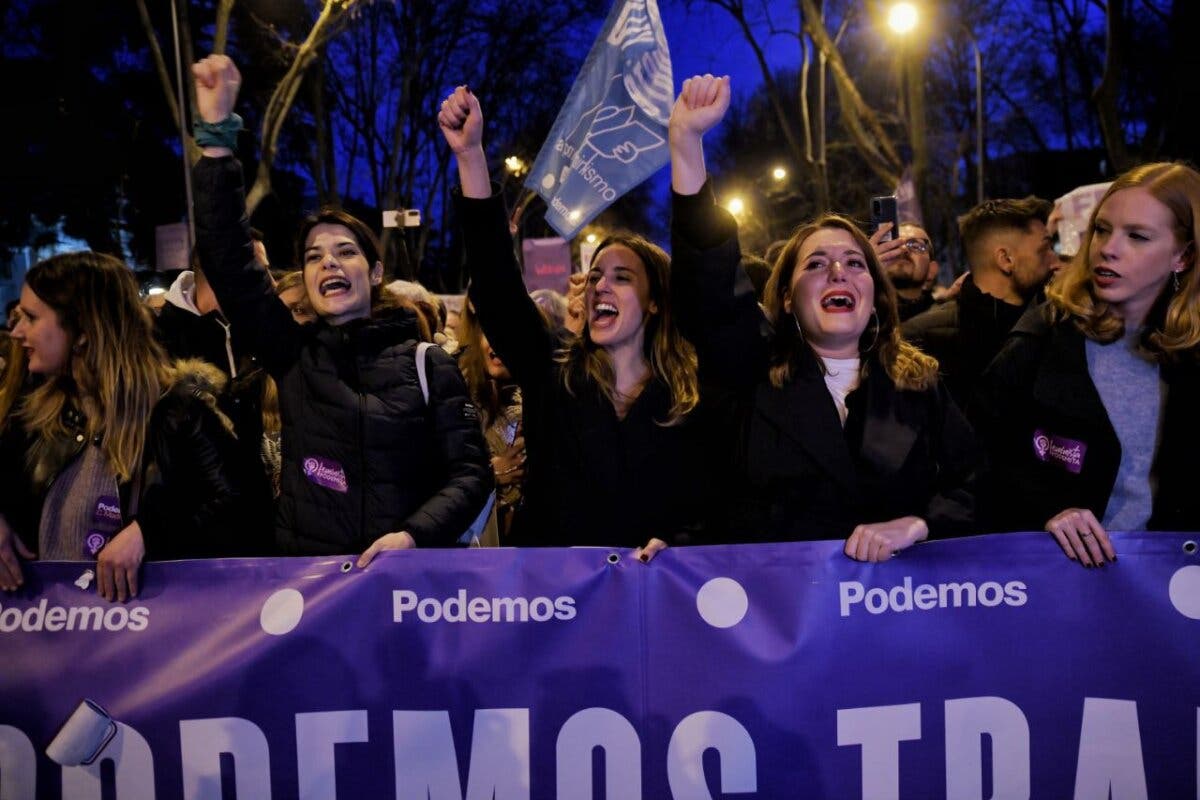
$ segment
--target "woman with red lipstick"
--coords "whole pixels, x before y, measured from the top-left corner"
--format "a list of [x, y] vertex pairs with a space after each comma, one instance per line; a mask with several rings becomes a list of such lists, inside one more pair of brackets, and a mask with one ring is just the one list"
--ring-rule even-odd
[[702, 138], [724, 115], [730, 100], [728, 78], [705, 76], [686, 80], [669, 122], [674, 203], [673, 250], [676, 266], [674, 287], [682, 327], [697, 347], [702, 362], [714, 366], [740, 397], [741, 447], [729, 525], [732, 537], [744, 541], [846, 538], [845, 554], [858, 560], [880, 561], [924, 538], [969, 533], [973, 519], [973, 480], [976, 458], [971, 430], [937, 379], [937, 364], [900, 338], [895, 296], [868, 238], [851, 220], [829, 213], [798, 229], [780, 253], [765, 289], [766, 318], [755, 305], [749, 279], [740, 268], [736, 220], [716, 204], [706, 178]]
[[638, 236], [614, 235], [601, 242], [594, 255], [584, 295], [583, 334], [563, 341], [545, 322], [524, 287], [513, 249], [502, 198], [494, 193], [482, 144], [483, 119], [477, 98], [461, 86], [444, 101], [437, 121], [458, 162], [462, 196], [457, 198], [471, 280], [470, 297], [487, 338], [523, 392], [523, 428], [527, 447], [525, 506], [511, 537], [515, 544], [629, 546], [645, 561], [668, 544], [690, 542], [705, 522], [710, 457], [699, 430], [697, 362], [693, 348], [675, 331], [667, 292], [669, 259], [661, 249]]
[[1200, 442], [1200, 423], [1194, 410], [1200, 406], [1200, 288], [1195, 275], [1197, 230], [1200, 226], [1200, 174], [1183, 164], [1153, 163], [1132, 169], [1115, 180], [1098, 204], [1078, 254], [1047, 291], [1048, 303], [1026, 313], [985, 375], [977, 401], [979, 424], [992, 456], [981, 504], [986, 524], [997, 530], [1049, 530], [1068, 557], [1088, 567], [1116, 559], [1108, 530], [1200, 530], [1200, 495], [1191, 479]]
[[476, 411], [453, 359], [439, 347], [419, 348], [420, 328], [415, 311], [381, 290], [384, 271], [377, 240], [365, 223], [339, 209], [324, 209], [303, 222], [298, 240], [307, 300], [318, 321], [302, 326], [273, 291], [266, 271], [253, 257], [242, 183], [242, 170], [231, 149], [238, 122], [232, 113], [241, 79], [236, 67], [226, 56], [210, 56], [193, 67], [200, 123], [197, 128], [204, 155], [194, 168], [197, 246], [204, 268], [236, 335], [243, 337], [279, 386], [282, 433], [281, 487], [276, 524], [276, 541], [285, 554], [326, 555], [359, 552], [358, 566], [365, 567], [380, 550], [452, 545], [477, 517], [493, 485]]

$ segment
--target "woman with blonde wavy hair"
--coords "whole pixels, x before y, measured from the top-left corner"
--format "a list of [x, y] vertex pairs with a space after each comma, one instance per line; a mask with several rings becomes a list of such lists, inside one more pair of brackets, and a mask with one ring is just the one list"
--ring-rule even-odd
[[444, 101], [437, 121], [457, 159], [462, 191], [458, 204], [471, 280], [470, 297], [488, 341], [523, 392], [523, 430], [527, 448], [525, 504], [511, 537], [515, 544], [631, 546], [644, 562], [668, 544], [691, 542], [706, 523], [705, 484], [711, 478], [709, 445], [701, 434], [697, 361], [693, 348], [679, 334], [673, 322], [669, 293], [670, 259], [663, 250], [641, 237], [627, 234], [609, 236], [596, 248], [587, 277], [583, 334], [560, 340], [525, 291], [501, 197], [493, 194], [482, 139], [483, 120], [478, 100], [466, 87], [459, 87]]
[[723, 380], [739, 395], [740, 441], [730, 518], [731, 535], [738, 540], [801, 540], [845, 537], [844, 553], [857, 560], [880, 561], [927, 537], [969, 533], [973, 520], [973, 483], [976, 458], [972, 432], [937, 377], [937, 362], [900, 338], [896, 298], [867, 236], [850, 219], [829, 213], [797, 229], [778, 256], [765, 289], [765, 319], [755, 303], [752, 283], [741, 268], [736, 220], [714, 202], [704, 167], [703, 135], [722, 118], [730, 102], [729, 80], [706, 75], [686, 80], [669, 122], [674, 212], [675, 291], [684, 331], [697, 346], [701, 361], [715, 363]]
[[138, 572], [142, 559], [218, 555], [243, 518], [239, 486], [245, 478], [230, 465], [236, 443], [228, 421], [214, 409], [223, 374], [196, 361], [169, 366], [153, 334], [150, 312], [141, 304], [134, 275], [120, 260], [86, 251], [54, 257], [35, 265], [27, 274], [20, 298], [21, 318], [12, 335], [25, 351], [28, 371], [42, 380], [22, 401], [4, 436], [3, 463], [22, 467], [16, 477], [6, 476], [0, 507], [0, 589], [13, 590], [23, 582], [17, 555], [53, 560], [96, 560], [99, 593], [107, 599], [122, 601], [138, 593]]
[[1197, 235], [1200, 225], [1200, 173], [1184, 164], [1161, 162], [1136, 167], [1116, 178], [1095, 209], [1078, 254], [1047, 292], [1048, 303], [1025, 314], [988, 370], [977, 402], [979, 424], [990, 449], [991, 466], [981, 507], [991, 528], [1012, 530], [1047, 529], [1068, 557], [1086, 566], [1101, 566], [1117, 557], [1108, 530], [1195, 530], [1200, 528], [1200, 497], [1190, 480], [1200, 436], [1196, 407], [1200, 407], [1200, 287], [1195, 274]]

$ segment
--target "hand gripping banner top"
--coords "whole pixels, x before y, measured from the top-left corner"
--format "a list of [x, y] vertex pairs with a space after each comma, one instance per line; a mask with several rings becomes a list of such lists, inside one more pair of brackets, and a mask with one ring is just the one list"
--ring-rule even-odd
[[546, 221], [565, 238], [570, 239], [616, 199], [649, 177], [668, 161], [667, 128], [673, 97], [673, 83], [669, 52], [656, 0], [619, 0], [614, 5], [577, 78], [524, 185], [542, 196], [547, 204]]
[[920, 544], [879, 565], [850, 561], [838, 541], [668, 549], [646, 565], [622, 551], [593, 548], [388, 551], [362, 571], [343, 558], [237, 559], [146, 564], [142, 594], [127, 603], [106, 603], [78, 579], [86, 563], [30, 563], [20, 592], [0, 594], [0, 799], [99, 800], [358, 799], [411, 800], [754, 800], [889, 798], [1138, 800], [1196, 798], [1200, 716], [1200, 564], [1196, 534], [1114, 533], [1119, 562], [1090, 571], [1068, 561], [1048, 534], [995, 535]]

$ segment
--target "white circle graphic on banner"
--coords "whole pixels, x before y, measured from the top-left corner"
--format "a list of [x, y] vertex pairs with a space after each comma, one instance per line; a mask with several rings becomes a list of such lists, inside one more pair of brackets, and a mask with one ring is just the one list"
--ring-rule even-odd
[[707, 581], [699, 590], [696, 601], [698, 612], [704, 621], [716, 628], [729, 628], [739, 623], [744, 617], [748, 609], [748, 597], [743, 587], [735, 580], [724, 576]]
[[1190, 565], [1181, 568], [1174, 573], [1169, 584], [1169, 596], [1172, 603], [1178, 612], [1191, 619], [1200, 620], [1200, 565]]
[[285, 588], [277, 591], [270, 596], [263, 605], [260, 615], [260, 624], [265, 632], [272, 635], [283, 635], [293, 630], [299, 623], [304, 610], [304, 599], [300, 592], [291, 588]]

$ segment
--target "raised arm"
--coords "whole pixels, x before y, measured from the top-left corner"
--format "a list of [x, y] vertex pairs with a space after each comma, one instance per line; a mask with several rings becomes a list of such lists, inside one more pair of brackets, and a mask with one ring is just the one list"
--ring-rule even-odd
[[702, 137], [721, 120], [728, 109], [731, 97], [729, 76], [717, 77], [706, 75], [686, 79], [671, 112], [668, 130], [671, 164], [672, 190], [679, 195], [694, 195], [700, 191], [707, 179]]
[[529, 298], [515, 254], [502, 196], [493, 192], [482, 144], [483, 117], [478, 100], [466, 86], [460, 86], [445, 99], [438, 114], [438, 123], [457, 160], [461, 189], [455, 203], [462, 227], [470, 285], [469, 294], [489, 343], [508, 368], [515, 381], [524, 387], [546, 379], [559, 340], [546, 325], [534, 302]]
[[741, 257], [736, 221], [729, 212], [717, 205], [707, 178], [702, 136], [722, 119], [730, 103], [730, 78], [707, 75], [687, 79], [673, 108], [669, 124], [669, 142], [672, 176], [672, 299], [681, 331], [697, 347], [702, 380], [734, 387], [753, 385], [766, 374], [769, 328], [747, 273], [740, 267]]
[[[301, 328], [275, 294], [268, 273], [255, 259], [246, 210], [241, 166], [230, 147], [212, 145], [203, 147], [203, 156], [193, 169], [197, 247], [201, 265], [236, 336], [242, 337], [271, 373], [277, 375], [289, 368], [298, 355]], [[241, 80], [236, 67], [228, 57], [212, 55], [193, 65], [198, 113], [204, 122], [216, 125], [230, 119]]]

